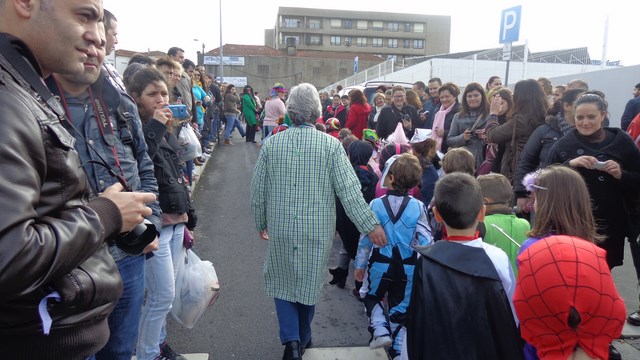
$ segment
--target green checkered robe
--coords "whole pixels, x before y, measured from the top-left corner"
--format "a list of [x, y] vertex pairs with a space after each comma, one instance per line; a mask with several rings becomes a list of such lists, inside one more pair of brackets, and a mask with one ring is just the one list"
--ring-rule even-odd
[[264, 274], [265, 291], [268, 296], [312, 306], [318, 302], [328, 258], [335, 232], [335, 195], [340, 198], [348, 215], [363, 234], [373, 230], [379, 221], [362, 196], [358, 179], [339, 141], [311, 126], [295, 126], [268, 139], [262, 147], [254, 171], [251, 186], [251, 207], [258, 232], [268, 228], [269, 243], [264, 265]]

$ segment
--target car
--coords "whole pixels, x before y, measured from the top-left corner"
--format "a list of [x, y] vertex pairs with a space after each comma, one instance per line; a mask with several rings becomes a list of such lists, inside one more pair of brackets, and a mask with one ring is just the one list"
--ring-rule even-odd
[[364, 94], [370, 105], [374, 105], [373, 100], [374, 95], [377, 89], [382, 86], [386, 88], [386, 89], [390, 89], [394, 86], [398, 85], [402, 86], [407, 90], [412, 90], [413, 84], [411, 83], [395, 81], [370, 81], [360, 84], [362, 85], [354, 85], [348, 86], [342, 89], [339, 94], [341, 96], [347, 94], [351, 91], [355, 89], [361, 90]]

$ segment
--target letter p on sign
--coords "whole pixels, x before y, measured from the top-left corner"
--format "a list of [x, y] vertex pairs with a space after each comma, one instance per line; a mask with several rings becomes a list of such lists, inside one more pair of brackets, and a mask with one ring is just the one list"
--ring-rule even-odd
[[506, 43], [510, 43], [518, 41], [519, 37], [519, 31], [521, 19], [521, 5], [515, 7], [503, 10], [502, 12], [500, 30], [499, 43], [503, 44]]

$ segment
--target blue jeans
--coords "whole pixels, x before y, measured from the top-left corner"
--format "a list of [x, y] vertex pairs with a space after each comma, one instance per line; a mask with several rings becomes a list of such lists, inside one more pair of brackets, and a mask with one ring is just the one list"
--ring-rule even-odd
[[299, 341], [300, 345], [305, 347], [311, 339], [311, 325], [315, 312], [315, 305], [304, 305], [299, 303], [295, 303], [275, 298], [275, 305], [279, 326], [279, 332], [280, 340], [283, 345], [291, 341]]
[[225, 139], [229, 139], [234, 128], [237, 128], [243, 138], [246, 134], [245, 131], [240, 122], [236, 114], [225, 114], [226, 124], [226, 126], [224, 136]]
[[175, 297], [175, 262], [183, 245], [185, 224], [163, 226], [160, 232], [158, 250], [154, 251], [154, 256], [145, 261], [145, 285], [147, 292], [146, 301], [142, 310], [142, 314], [139, 325], [139, 335], [137, 345], [136, 357], [140, 360], [151, 360], [161, 354], [159, 348], [162, 329]]
[[109, 316], [108, 321], [110, 332], [110, 337], [104, 348], [95, 355], [96, 360], [131, 360], [134, 351], [138, 333], [138, 328], [144, 296], [145, 256], [128, 256], [116, 262], [123, 281], [124, 289], [122, 297], [119, 299], [114, 310]]
[[262, 130], [262, 140], [269, 136], [275, 127], [271, 126], [269, 126], [263, 125]]

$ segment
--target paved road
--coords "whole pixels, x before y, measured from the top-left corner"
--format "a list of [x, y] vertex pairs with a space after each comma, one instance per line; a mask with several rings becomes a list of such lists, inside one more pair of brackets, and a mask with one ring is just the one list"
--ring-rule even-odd
[[[236, 145], [217, 147], [196, 187], [194, 204], [199, 214], [199, 223], [196, 233], [196, 254], [214, 263], [222, 285], [221, 295], [216, 304], [208, 310], [193, 329], [185, 329], [175, 322], [169, 321], [169, 341], [176, 350], [183, 353], [207, 353], [210, 359], [273, 360], [281, 359], [282, 349], [278, 339], [278, 328], [272, 299], [266, 297], [262, 290], [262, 266], [267, 243], [258, 238], [252, 220], [249, 204], [249, 187], [252, 171], [259, 149], [239, 138], [234, 140]], [[361, 305], [351, 294], [354, 280], [350, 277], [344, 290], [325, 284], [313, 325], [313, 340], [316, 347], [367, 347], [369, 335], [366, 329], [366, 318]], [[638, 295], [633, 267], [627, 250], [625, 266], [615, 269], [613, 273], [620, 292], [625, 299], [628, 309], [635, 309], [638, 305]], [[640, 351], [632, 346], [633, 340], [615, 345], [622, 351], [624, 359], [640, 359]], [[336, 239], [329, 265], [333, 268], [340, 243]], [[640, 335], [640, 328], [625, 326], [626, 335]], [[326, 278], [331, 278], [327, 271]], [[371, 359], [380, 358], [374, 355]]]
[[[211, 260], [215, 265], [221, 284], [221, 295], [212, 308], [208, 310], [192, 330], [186, 330], [173, 321], [169, 323], [169, 343], [178, 351], [186, 353], [209, 353], [212, 359], [282, 359], [282, 347], [279, 342], [277, 322], [274, 310], [273, 300], [265, 296], [262, 289], [262, 266], [267, 243], [258, 238], [249, 208], [249, 188], [252, 171], [259, 150], [254, 144], [246, 143], [241, 139], [234, 139], [235, 146], [217, 146], [196, 188], [194, 204], [199, 214], [195, 251], [203, 259]], [[354, 284], [351, 278], [345, 290], [327, 284], [317, 308], [313, 329], [314, 345], [322, 347], [345, 346], [367, 346], [369, 340], [366, 319], [360, 303], [349, 293]], [[334, 248], [336, 255], [340, 240], [336, 240]]]

